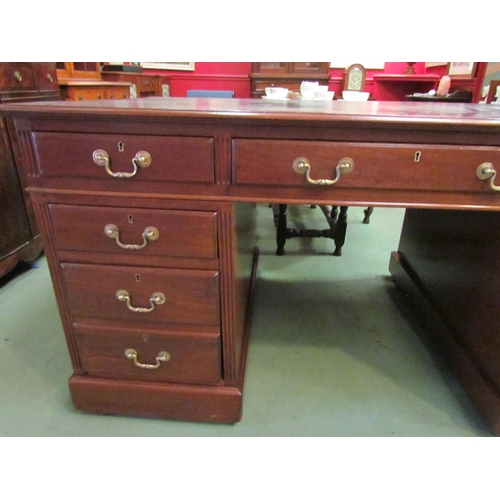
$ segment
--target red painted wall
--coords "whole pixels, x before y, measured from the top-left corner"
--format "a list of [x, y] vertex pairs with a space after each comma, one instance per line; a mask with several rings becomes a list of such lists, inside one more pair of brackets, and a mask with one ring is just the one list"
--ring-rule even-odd
[[173, 97], [186, 97], [188, 89], [203, 90], [234, 90], [236, 98], [250, 98], [250, 84], [251, 62], [195, 62], [195, 67], [194, 71], [176, 71], [144, 70], [143, 73], [154, 74], [159, 74], [170, 77], [170, 95]]
[[[148, 74], [158, 74], [170, 77], [170, 96], [175, 97], [186, 97], [188, 89], [207, 90], [233, 90], [237, 98], [250, 98], [250, 84], [251, 62], [195, 62], [195, 71], [143, 70]], [[391, 99], [390, 94], [380, 91], [380, 86], [375, 83], [373, 76], [381, 74], [396, 75], [404, 75], [409, 63], [403, 62], [386, 62], [383, 69], [367, 69], [366, 90], [371, 93], [371, 97], [377, 99]], [[329, 68], [330, 79], [329, 86], [330, 90], [334, 90], [337, 96], [342, 92], [344, 68]], [[447, 73], [447, 66], [439, 66], [426, 68], [424, 62], [416, 62], [414, 66], [416, 75], [431, 74], [441, 76]]]

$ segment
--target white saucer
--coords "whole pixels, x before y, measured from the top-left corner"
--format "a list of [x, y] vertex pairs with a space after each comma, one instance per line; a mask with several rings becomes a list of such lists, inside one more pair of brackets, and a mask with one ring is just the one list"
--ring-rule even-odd
[[281, 98], [266, 96], [262, 96], [262, 99], [266, 100], [275, 101], [287, 101], [291, 99], [289, 98]]

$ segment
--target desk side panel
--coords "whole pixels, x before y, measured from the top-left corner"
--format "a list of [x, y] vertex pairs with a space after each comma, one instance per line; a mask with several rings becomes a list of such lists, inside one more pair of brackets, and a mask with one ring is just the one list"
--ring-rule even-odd
[[[454, 350], [461, 353], [460, 358], [452, 357], [452, 366], [472, 399], [481, 411], [486, 414], [486, 420], [500, 432], [500, 365], [498, 361], [500, 354], [500, 279], [500, 212], [416, 210], [407, 210], [398, 251], [399, 257], [415, 274], [415, 281], [422, 285], [434, 308], [445, 321], [446, 327], [436, 331], [437, 341], [445, 346], [451, 343], [455, 344]], [[471, 370], [477, 374], [470, 377]]]

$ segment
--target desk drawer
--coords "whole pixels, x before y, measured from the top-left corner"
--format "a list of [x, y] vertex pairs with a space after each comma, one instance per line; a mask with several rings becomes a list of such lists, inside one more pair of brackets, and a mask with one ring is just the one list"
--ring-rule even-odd
[[[166, 333], [145, 329], [138, 331], [125, 328], [105, 328], [82, 325], [75, 325], [75, 331], [82, 367], [90, 376], [136, 380], [166, 382], [215, 384], [221, 380], [221, 351], [220, 334], [190, 333], [180, 332]], [[150, 367], [139, 366], [136, 363]], [[161, 353], [168, 353], [162, 357]]]
[[[112, 253], [128, 255], [145, 255], [213, 259], [217, 259], [216, 212], [103, 207], [50, 204], [49, 209], [56, 239], [56, 245], [59, 250], [71, 250], [89, 252]], [[134, 245], [141, 248], [124, 248], [120, 245]], [[147, 235], [147, 228], [152, 228]]]
[[[39, 175], [47, 177], [65, 177], [107, 179], [120, 178], [123, 182], [144, 181], [160, 181], [214, 183], [214, 138], [119, 135], [34, 132], [33, 138]], [[145, 151], [148, 156], [141, 154], [139, 160], [137, 154]]]
[[[153, 268], [134, 266], [119, 266], [61, 263], [65, 282], [69, 309], [74, 318], [104, 319], [138, 327], [149, 324], [190, 325], [201, 325], [209, 327], [218, 327], [220, 323], [219, 274], [215, 271]], [[133, 310], [141, 307], [149, 312]]]
[[476, 175], [477, 168], [484, 162], [500, 163], [500, 148], [488, 147], [423, 145], [419, 144], [388, 144], [308, 141], [276, 140], [254, 140], [238, 139], [233, 142], [233, 184], [249, 185], [304, 186], [309, 184], [305, 174], [296, 173], [292, 166], [295, 158], [306, 157], [311, 167], [309, 174], [312, 180], [325, 179], [332, 180], [336, 178], [336, 166], [342, 158], [349, 157], [354, 161], [354, 168], [350, 173], [342, 174], [335, 185], [328, 187], [316, 186], [320, 189], [351, 188], [395, 189], [441, 191], [466, 191], [489, 192], [488, 183], [479, 180]]
[[104, 88], [96, 87], [69, 87], [62, 87], [67, 93], [67, 97], [71, 100], [77, 101], [88, 100], [106, 100], [106, 91]]

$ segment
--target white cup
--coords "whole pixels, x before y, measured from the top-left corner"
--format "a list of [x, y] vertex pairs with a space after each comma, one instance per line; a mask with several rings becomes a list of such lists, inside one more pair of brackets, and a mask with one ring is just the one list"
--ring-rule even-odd
[[286, 98], [288, 94], [288, 90], [287, 88], [279, 87], [266, 87], [265, 90], [266, 96], [272, 98], [280, 99], [284, 99]]
[[312, 99], [314, 96], [315, 89], [316, 91], [319, 86], [319, 83], [317, 82], [303, 81], [300, 87], [300, 91], [303, 97], [307, 99]]

